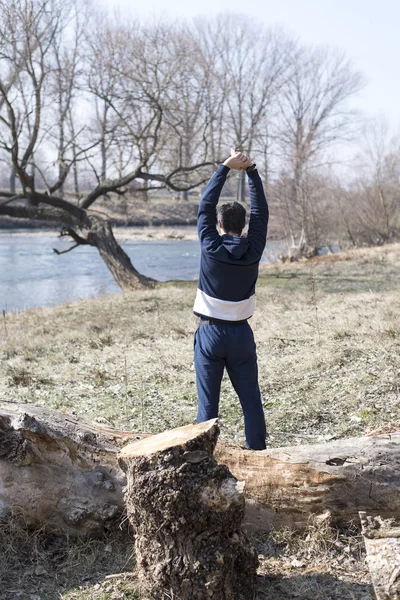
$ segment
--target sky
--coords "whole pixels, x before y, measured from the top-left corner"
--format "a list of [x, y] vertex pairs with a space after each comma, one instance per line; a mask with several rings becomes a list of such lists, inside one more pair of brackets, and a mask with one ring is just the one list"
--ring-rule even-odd
[[127, 11], [137, 16], [145, 18], [155, 15], [191, 18], [198, 15], [211, 15], [226, 11], [248, 14], [269, 25], [280, 24], [299, 36], [303, 42], [313, 44], [328, 44], [344, 50], [352, 61], [355, 67], [363, 73], [366, 79], [366, 85], [352, 104], [371, 117], [384, 117], [388, 120], [391, 131], [396, 132], [400, 129], [400, 0], [246, 0], [203, 0], [199, 2], [188, 0], [111, 0], [104, 0], [106, 5], [116, 7], [122, 12]]

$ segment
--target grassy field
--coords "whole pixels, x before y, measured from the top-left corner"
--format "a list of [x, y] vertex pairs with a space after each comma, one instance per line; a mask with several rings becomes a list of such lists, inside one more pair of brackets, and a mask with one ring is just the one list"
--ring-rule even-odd
[[[251, 320], [258, 348], [260, 382], [271, 446], [311, 443], [400, 427], [400, 244], [377, 248], [359, 249], [296, 264], [263, 266], [258, 284], [256, 313]], [[197, 400], [192, 355], [196, 319], [191, 313], [196, 284], [192, 282], [173, 282], [148, 290], [2, 316], [0, 343], [0, 401], [37, 403], [73, 413], [83, 418], [126, 429], [156, 432], [195, 421]], [[311, 538], [315, 541], [315, 551], [310, 553], [310, 543], [290, 535], [256, 540], [261, 558], [260, 599], [312, 598], [369, 600], [372, 596], [358, 538], [347, 533], [322, 532], [314, 527]], [[81, 546], [75, 544], [61, 551], [62, 560], [48, 566], [47, 549], [37, 551], [47, 575], [26, 574], [29, 557], [22, 563], [24, 577], [28, 577], [33, 591], [25, 595], [25, 584], [21, 584], [21, 593], [0, 598], [22, 598], [98, 600], [140, 597], [131, 579], [104, 579], [108, 574], [131, 569], [130, 550], [120, 545], [109, 562], [107, 546], [121, 543], [107, 540]], [[222, 439], [244, 443], [243, 421], [240, 406], [228, 380], [224, 378], [221, 400]], [[73, 571], [66, 556], [78, 554]], [[10, 577], [9, 567], [3, 576]]]

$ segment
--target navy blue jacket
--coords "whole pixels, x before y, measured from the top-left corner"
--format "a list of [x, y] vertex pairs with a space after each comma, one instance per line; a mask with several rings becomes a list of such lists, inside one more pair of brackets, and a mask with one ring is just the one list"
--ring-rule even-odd
[[211, 178], [201, 198], [198, 213], [198, 230], [201, 247], [201, 258], [199, 282], [193, 312], [199, 316], [204, 316], [221, 320], [238, 321], [251, 317], [255, 307], [255, 287], [258, 275], [259, 263], [265, 248], [269, 213], [265, 195], [260, 177], [256, 169], [247, 174], [250, 192], [250, 214], [248, 234], [242, 237], [225, 234], [220, 236], [217, 229], [217, 218], [216, 207], [223, 187], [230, 169], [221, 164]]

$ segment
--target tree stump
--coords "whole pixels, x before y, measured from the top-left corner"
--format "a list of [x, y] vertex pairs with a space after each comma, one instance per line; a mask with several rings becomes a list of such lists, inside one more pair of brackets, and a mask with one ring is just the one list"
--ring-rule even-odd
[[359, 512], [362, 527], [362, 531], [367, 554], [367, 560], [375, 593], [377, 600], [400, 600], [400, 525], [394, 526], [393, 519], [383, 519], [379, 516], [375, 517], [367, 516], [366, 512]]
[[244, 516], [245, 504], [243, 485], [234, 478], [226, 466], [218, 465], [213, 456], [219, 432], [217, 419], [204, 423], [178, 428], [128, 445], [119, 452], [119, 463], [127, 475], [126, 503], [129, 518], [135, 530], [135, 546], [139, 579], [148, 598], [155, 600], [251, 600], [255, 594], [257, 557], [241, 527]]

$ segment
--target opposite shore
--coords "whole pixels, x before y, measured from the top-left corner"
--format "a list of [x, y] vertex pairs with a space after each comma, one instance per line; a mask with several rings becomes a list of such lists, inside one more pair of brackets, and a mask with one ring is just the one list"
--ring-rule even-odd
[[[168, 225], [152, 226], [138, 226], [116, 226], [113, 230], [115, 236], [119, 243], [141, 241], [162, 241], [171, 240], [194, 241], [198, 239], [197, 233], [197, 229], [195, 225], [184, 225], [172, 226]], [[0, 236], [13, 235], [13, 236], [52, 237], [57, 237], [59, 234], [59, 230], [52, 228], [36, 228], [30, 227], [26, 228], [24, 224], [24, 227], [0, 228]]]

